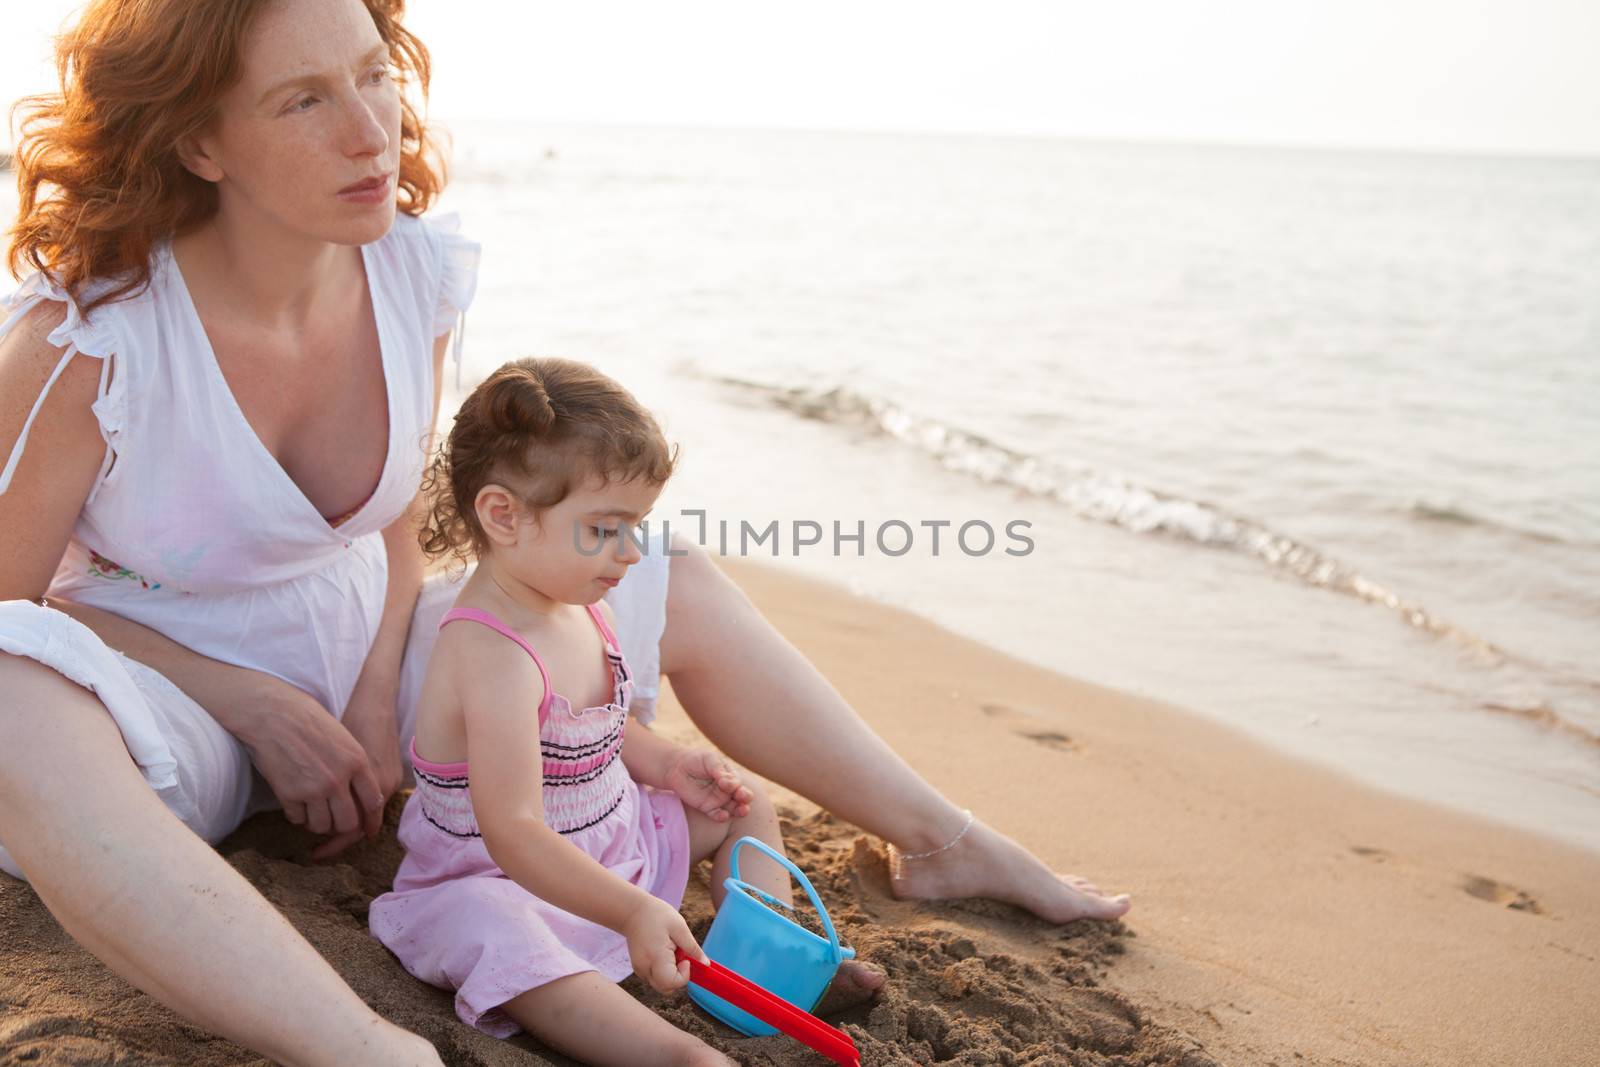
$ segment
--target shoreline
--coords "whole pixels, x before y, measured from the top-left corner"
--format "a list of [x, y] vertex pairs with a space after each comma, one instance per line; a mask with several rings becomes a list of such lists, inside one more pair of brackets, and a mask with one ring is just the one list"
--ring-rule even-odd
[[[1406, 624], [1385, 606], [1283, 578], [1252, 554], [1208, 549], [1194, 541], [1064, 514], [1060, 506], [945, 469], [936, 459], [882, 435], [746, 404], [717, 390], [663, 385], [652, 406], [675, 413], [669, 431], [692, 459], [664, 492], [656, 513], [674, 518], [698, 508], [713, 521], [703, 538], [707, 552], [717, 553], [721, 522], [780, 523], [778, 539], [806, 515], [866, 522], [869, 552], [752, 548], [746, 556], [730, 536], [730, 556], [847, 588], [1061, 673], [1178, 706], [1237, 728], [1283, 752], [1344, 773], [1374, 787], [1567, 840], [1600, 856], [1600, 795], [1591, 789], [1598, 751], [1578, 737], [1516, 710], [1545, 699], [1567, 721], [1592, 726], [1581, 703], [1567, 707], [1511, 661], [1492, 666], [1448, 639]], [[886, 519], [917, 521], [919, 517], [987, 521], [997, 532], [997, 550], [980, 557], [923, 549], [892, 558], [876, 550], [871, 531]], [[1007, 558], [1001, 550], [1008, 521], [1027, 519], [1039, 548], [1028, 558]], [[1434, 613], [1479, 633], [1475, 614], [1444, 600]], [[843, 482], [832, 473], [847, 467], [862, 473]], [[777, 465], [786, 473], [778, 483], [765, 474]], [[681, 531], [692, 539], [698, 532], [692, 518]]]

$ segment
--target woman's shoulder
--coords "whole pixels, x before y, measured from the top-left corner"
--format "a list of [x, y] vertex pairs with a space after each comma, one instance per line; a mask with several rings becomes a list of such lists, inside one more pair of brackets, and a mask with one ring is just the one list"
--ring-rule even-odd
[[462, 222], [459, 213], [454, 212], [413, 215], [398, 211], [389, 232], [379, 241], [405, 246], [416, 246], [425, 248], [437, 255], [449, 248], [464, 245], [478, 246], [476, 242], [462, 233]]
[[416, 216], [397, 212], [394, 224], [378, 244], [402, 263], [416, 290], [417, 304], [431, 312], [431, 336], [437, 336], [451, 329], [457, 318], [470, 304], [475, 293], [481, 246], [461, 232], [461, 217], [454, 212]]
[[119, 349], [125, 329], [119, 323], [138, 307], [151, 303], [155, 269], [152, 265], [152, 275], [144, 283], [128, 288], [130, 280], [122, 277], [98, 277], [85, 280], [70, 290], [59, 284], [45, 271], [36, 271], [23, 279], [21, 283], [0, 305], [0, 322], [11, 318], [31, 336], [43, 329], [43, 340], [50, 348], [63, 349], [70, 345], [83, 355], [106, 357]]

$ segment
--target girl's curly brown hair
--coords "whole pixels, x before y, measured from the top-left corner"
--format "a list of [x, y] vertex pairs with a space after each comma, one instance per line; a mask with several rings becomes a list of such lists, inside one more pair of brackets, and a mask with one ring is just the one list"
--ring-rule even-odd
[[[55, 44], [60, 92], [25, 97], [12, 108], [12, 120], [24, 113], [13, 161], [20, 198], [5, 264], [15, 277], [27, 266], [47, 274], [77, 300], [85, 281], [112, 277], [119, 282], [82, 306], [84, 312], [139, 290], [148, 282], [151, 247], [208, 220], [217, 210], [217, 189], [182, 166], [176, 148], [183, 138], [206, 131], [215, 120], [219, 97], [240, 78], [245, 40], [253, 20], [270, 0], [94, 0]], [[415, 84], [425, 102], [430, 74], [429, 54], [419, 39], [402, 27], [404, 0], [364, 0], [402, 85], [401, 153], [397, 182], [399, 211], [420, 216], [445, 185], [443, 158], [405, 89]]]
[[668, 444], [655, 419], [624, 387], [586, 363], [554, 358], [526, 358], [504, 364], [470, 393], [455, 416], [452, 429], [430, 464], [422, 485], [429, 508], [418, 541], [430, 562], [446, 556], [464, 566], [479, 558], [489, 545], [474, 506], [483, 486], [496, 483], [512, 491], [535, 516], [564, 499], [572, 490], [597, 477], [609, 482], [642, 479], [647, 485], [662, 485], [671, 477], [678, 459], [678, 446]]

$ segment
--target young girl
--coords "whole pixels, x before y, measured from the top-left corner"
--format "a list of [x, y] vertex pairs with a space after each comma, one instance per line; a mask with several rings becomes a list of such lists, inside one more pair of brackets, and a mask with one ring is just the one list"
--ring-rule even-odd
[[[504, 1038], [526, 1028], [549, 1046], [587, 1063], [625, 1066], [727, 1064], [733, 1062], [643, 1006], [615, 984], [633, 972], [663, 994], [686, 985], [689, 964], [675, 962], [676, 948], [705, 960], [679, 911], [691, 865], [714, 854], [713, 902], [720, 905], [732, 844], [745, 834], [783, 848], [776, 813], [757, 782], [744, 782], [717, 752], [674, 745], [628, 719], [632, 683], [603, 596], [642, 555], [633, 527], [650, 511], [676, 461], [654, 420], [625, 389], [586, 365], [557, 359], [524, 359], [502, 367], [468, 396], [426, 483], [432, 511], [421, 537], [426, 554], [478, 562], [443, 621], [422, 689], [411, 754], [418, 782], [400, 818], [399, 839], [407, 850], [393, 887], [370, 905], [370, 929], [417, 978], [455, 991], [458, 1016], [484, 1032]], [[748, 850], [740, 874], [786, 903], [792, 900], [787, 872]]]

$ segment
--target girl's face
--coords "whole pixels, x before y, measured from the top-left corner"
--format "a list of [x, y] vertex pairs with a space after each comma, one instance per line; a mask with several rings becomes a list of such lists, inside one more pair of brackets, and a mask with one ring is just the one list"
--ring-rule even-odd
[[[392, 79], [387, 48], [361, 0], [275, 0], [264, 8], [247, 34], [241, 80], [221, 97], [215, 127], [184, 147], [184, 162], [199, 177], [218, 184], [221, 214], [267, 224], [322, 242], [353, 245], [375, 241], [389, 230], [395, 213], [401, 115], [399, 88]], [[379, 187], [351, 190], [372, 179], [383, 179]]]
[[603, 482], [596, 478], [535, 518], [500, 485], [487, 485], [479, 492], [476, 503], [478, 520], [491, 540], [490, 552], [495, 570], [551, 600], [571, 604], [591, 604], [601, 599], [642, 556], [643, 534], [635, 528], [651, 510], [663, 487], [636, 480]]

